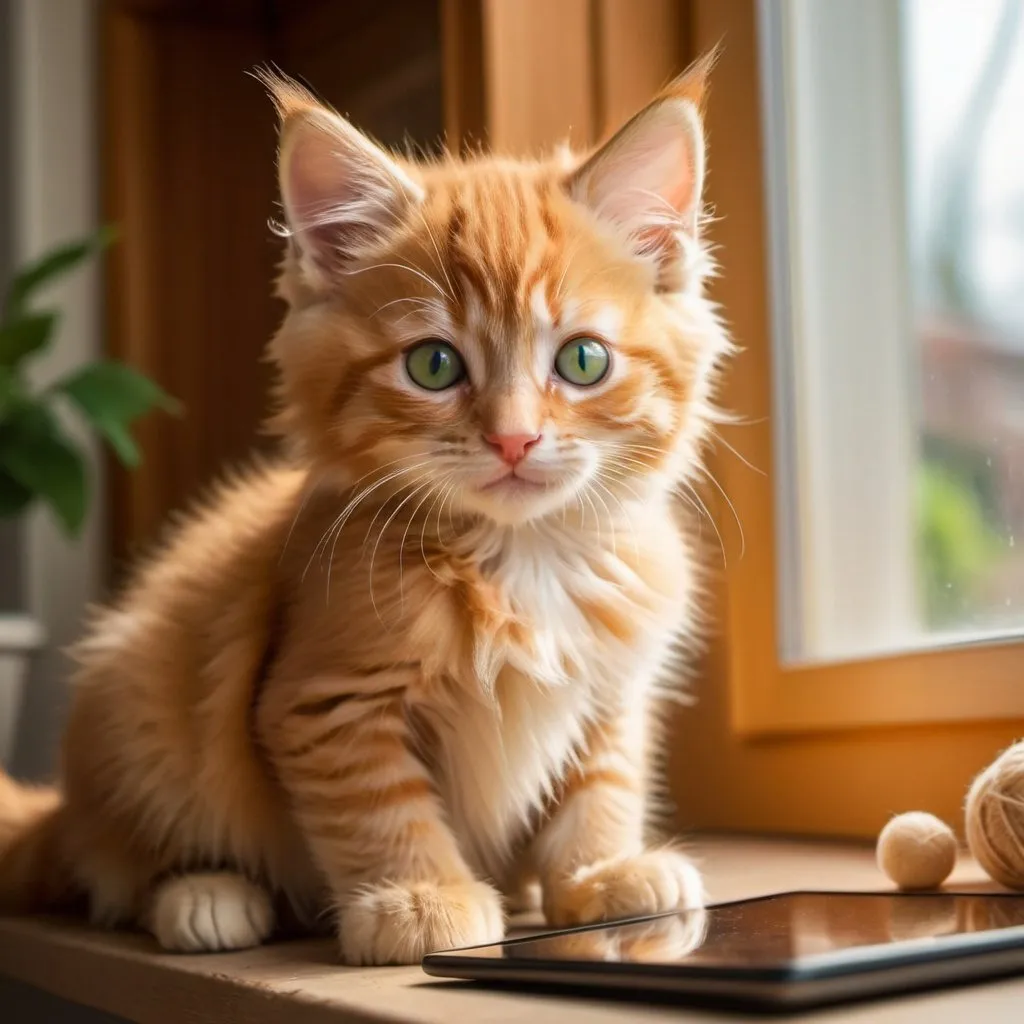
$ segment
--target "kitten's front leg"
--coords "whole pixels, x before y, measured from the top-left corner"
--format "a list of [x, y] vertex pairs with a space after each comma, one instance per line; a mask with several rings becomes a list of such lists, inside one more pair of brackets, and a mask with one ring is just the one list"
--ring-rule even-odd
[[416, 963], [428, 951], [500, 940], [505, 930], [500, 898], [492, 887], [474, 878], [443, 818], [441, 806], [426, 767], [412, 753], [400, 688], [364, 679], [311, 682], [261, 709], [261, 733], [305, 837], [336, 901], [342, 958], [349, 964]]
[[558, 805], [536, 841], [535, 850], [542, 882], [545, 914], [550, 924], [564, 926], [653, 914], [680, 908], [700, 906], [703, 901], [703, 887], [698, 871], [684, 854], [671, 848], [644, 850], [645, 795], [643, 791], [644, 737], [643, 708], [623, 712], [616, 720], [592, 724], [581, 760], [565, 780]]

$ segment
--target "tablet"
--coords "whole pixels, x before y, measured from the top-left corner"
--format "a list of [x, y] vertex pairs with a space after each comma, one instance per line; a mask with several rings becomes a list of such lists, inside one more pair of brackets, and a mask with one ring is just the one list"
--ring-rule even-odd
[[927, 894], [792, 892], [683, 912], [575, 929], [427, 956], [422, 963], [428, 975], [526, 986], [533, 985], [580, 990], [617, 990], [620, 995], [746, 1008], [793, 1009], [967, 982], [1024, 972], [1024, 896], [1008, 894]]

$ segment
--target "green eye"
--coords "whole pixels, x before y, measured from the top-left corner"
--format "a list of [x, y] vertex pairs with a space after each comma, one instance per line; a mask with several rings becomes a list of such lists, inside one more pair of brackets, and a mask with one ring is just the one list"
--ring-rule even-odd
[[555, 362], [556, 371], [563, 379], [578, 386], [588, 386], [596, 384], [605, 377], [610, 366], [610, 354], [605, 345], [594, 338], [580, 337], [567, 342], [558, 352]]
[[422, 388], [433, 391], [440, 391], [448, 388], [459, 382], [464, 377], [464, 365], [458, 352], [446, 342], [438, 340], [431, 340], [419, 344], [408, 353], [406, 361], [407, 372], [412, 380]]

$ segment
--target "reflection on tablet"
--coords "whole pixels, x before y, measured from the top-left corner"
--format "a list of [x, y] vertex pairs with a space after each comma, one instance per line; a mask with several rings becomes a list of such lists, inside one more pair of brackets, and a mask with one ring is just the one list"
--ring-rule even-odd
[[944, 938], [1024, 927], [1024, 896], [993, 897], [958, 894], [847, 894], [797, 893], [699, 910], [628, 924], [516, 942], [495, 949], [493, 955], [510, 959], [573, 962], [621, 962], [708, 967], [774, 968], [799, 961], [810, 961], [857, 947], [884, 946], [896, 943], [933, 943]]
[[505, 955], [510, 958], [647, 963], [678, 962], [702, 945], [706, 936], [707, 913], [704, 909], [658, 918], [619, 928], [593, 930], [553, 936], [520, 945], [506, 947]]

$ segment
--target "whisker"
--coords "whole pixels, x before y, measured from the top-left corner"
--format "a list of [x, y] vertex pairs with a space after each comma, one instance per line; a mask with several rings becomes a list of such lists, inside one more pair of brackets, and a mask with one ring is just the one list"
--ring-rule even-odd
[[423, 505], [440, 486], [437, 482], [428, 484], [427, 492], [413, 510], [402, 537], [399, 547], [399, 584], [400, 604], [404, 609], [404, 556], [405, 544], [411, 527], [420, 509]]
[[[425, 550], [425, 533], [435, 507], [437, 507], [437, 530], [440, 534], [440, 514], [445, 501], [452, 488], [448, 482], [451, 478], [451, 473], [449, 476], [443, 479], [438, 486], [434, 500], [426, 512], [420, 534], [420, 554], [425, 566], [432, 576], [440, 582], [444, 582], [431, 565]], [[444, 547], [439, 535], [436, 541]]]
[[715, 433], [714, 440], [723, 445], [731, 452], [746, 466], [754, 472], [764, 477], [767, 477], [766, 472], [753, 464], [746, 458], [731, 444], [719, 433]]
[[378, 619], [382, 625], [386, 625], [381, 617], [376, 601], [374, 589], [374, 570], [375, 558], [381, 541], [388, 527], [404, 506], [421, 490], [430, 484], [421, 484], [413, 489], [406, 497], [402, 499], [384, 523], [379, 532], [371, 554], [369, 570], [369, 588], [371, 603]]
[[603, 541], [601, 532], [600, 519], [597, 509], [589, 492], [589, 487], [584, 487], [579, 493], [581, 500], [586, 499], [590, 506], [594, 516], [596, 526], [598, 547], [603, 547]]
[[[336, 519], [332, 527], [332, 532], [336, 527], [339, 533], [361, 502], [380, 487], [408, 473], [429, 465], [429, 460], [414, 465], [393, 471], [380, 480], [366, 487], [348, 503]], [[325, 552], [325, 549], [321, 554], [321, 559]]]
[[[355, 510], [355, 505], [347, 516], [340, 517], [336, 520], [337, 526], [333, 530], [333, 540], [328, 563], [325, 599], [328, 604], [329, 602], [331, 577], [335, 560], [335, 554], [338, 542], [346, 524]], [[410, 472], [419, 467], [411, 467], [407, 470], [396, 471], [388, 479], [394, 479], [402, 475], [406, 472]], [[380, 509], [379, 508], [371, 523], [376, 520], [376, 516], [379, 515]], [[382, 508], [387, 504], [386, 500], [381, 507]], [[387, 482], [386, 480], [380, 483]]]
[[403, 296], [388, 301], [384, 303], [372, 312], [366, 319], [370, 319], [374, 318], [384, 310], [396, 304], [412, 302], [425, 306], [436, 311], [440, 306], [443, 310], [443, 303], [433, 297], [413, 296]]
[[421, 220], [430, 240], [437, 258], [438, 264], [448, 286], [448, 297], [454, 305], [456, 302], [454, 286], [445, 266], [437, 243], [434, 235], [430, 227], [422, 207], [417, 207]]
[[578, 491], [573, 494], [576, 507], [578, 508], [580, 516], [580, 530], [585, 532], [586, 528], [585, 506], [583, 505], [581, 497]]
[[642, 504], [643, 499], [632, 486], [622, 471], [614, 467], [602, 466], [598, 472], [598, 478], [603, 489], [619, 506], [630, 530], [630, 534], [636, 560], [639, 561], [639, 545], [635, 525], [620, 497], [602, 482], [607, 479], [612, 482], [615, 486], [623, 488], [629, 492], [638, 504]]
[[685, 501], [689, 508], [693, 510], [696, 515], [698, 538], [703, 539], [703, 520], [708, 517], [706, 511], [702, 510], [690, 496], [682, 491], [677, 490], [673, 492], [673, 496], [680, 500]]
[[419, 315], [427, 319], [422, 308], [411, 310], [400, 317], [395, 322], [395, 326], [401, 325], [411, 318]]
[[[595, 498], [600, 502], [605, 511], [606, 517], [612, 532], [611, 542], [613, 557], [617, 560], [618, 556], [617, 551], [617, 541], [614, 518], [609, 507], [600, 494], [596, 491], [594, 491], [591, 498], [591, 502]], [[591, 480], [586, 483], [585, 488], [588, 492], [597, 481]], [[600, 535], [599, 536], [599, 545], [601, 544]]]
[[[458, 533], [453, 520], [453, 511], [454, 507], [453, 503], [449, 503], [448, 510], [449, 529], [453, 537]], [[460, 519], [463, 514], [464, 506], [464, 491], [460, 491], [459, 497], [460, 501], [459, 513]]]
[[617, 450], [627, 451], [636, 454], [652, 454], [663, 460], [670, 454], [663, 449], [648, 445], [644, 445], [633, 442], [613, 442], [607, 446]]
[[739, 530], [741, 543], [740, 556], [741, 560], [745, 553], [745, 534], [735, 506], [723, 488], [711, 472], [705, 467], [701, 471], [717, 489], [729, 507]]
[[435, 289], [443, 298], [447, 297], [445, 291], [436, 281], [419, 269], [400, 263], [382, 263], [360, 268], [351, 269], [344, 272], [348, 275], [353, 276], [374, 270], [390, 268], [403, 270], [413, 274]]
[[557, 283], [553, 293], [556, 298], [561, 298], [563, 285], [568, 272], [573, 263], [582, 243], [578, 240], [571, 250], [566, 260], [565, 265]]
[[616, 467], [606, 466], [600, 470], [601, 477], [605, 477], [618, 487], [625, 489], [638, 504], [643, 504], [644, 499], [632, 486], [630, 481], [623, 470]]
[[436, 521], [436, 530], [438, 542], [443, 549], [445, 547], [441, 524], [441, 514], [447, 505], [450, 517], [451, 511], [449, 499], [456, 486], [453, 482], [446, 489], [441, 501], [438, 506]]
[[362, 547], [364, 552], [374, 527], [380, 515], [384, 512], [391, 500], [397, 497], [410, 487], [416, 486], [423, 480], [426, 474], [421, 474], [414, 480], [403, 484], [396, 493], [391, 495], [384, 501], [380, 505], [375, 512], [368, 526], [362, 542]]
[[413, 453], [389, 461], [368, 471], [351, 483], [347, 485], [347, 493], [351, 493], [363, 480], [394, 465], [415, 459], [433, 458], [443, 454], [441, 451], [433, 450], [435, 451], [419, 452]]
[[754, 419], [732, 414], [724, 410], [720, 409], [716, 411], [717, 421], [725, 424], [731, 427], [750, 427], [759, 426], [769, 422], [769, 417], [763, 416]]
[[622, 501], [604, 482], [604, 473], [600, 469], [593, 482], [598, 486], [617, 504], [629, 529], [635, 558], [639, 562], [639, 546], [634, 522]]
[[724, 567], [729, 567], [724, 542], [717, 523], [698, 493], [688, 482], [682, 481], [679, 486], [684, 487], [687, 493], [675, 492], [690, 503], [692, 507], [699, 507], [711, 524], [718, 540], [721, 551]]
[[383, 479], [365, 488], [354, 498], [349, 501], [321, 537], [307, 562], [301, 578], [303, 583], [314, 560], [320, 554], [326, 553], [326, 548], [333, 536], [337, 544], [336, 529], [339, 533], [359, 504], [379, 487], [399, 477], [405, 473], [430, 464], [429, 459], [423, 463], [392, 472]]
[[289, 544], [299, 519], [306, 507], [312, 495], [315, 491], [320, 481], [319, 476], [307, 482], [304, 489], [305, 493], [290, 526], [280, 553], [278, 564], [280, 565], [283, 561]]
[[616, 462], [624, 463], [638, 467], [648, 473], [658, 470], [657, 468], [641, 460], [631, 456], [622, 454], [620, 451], [612, 454]]

